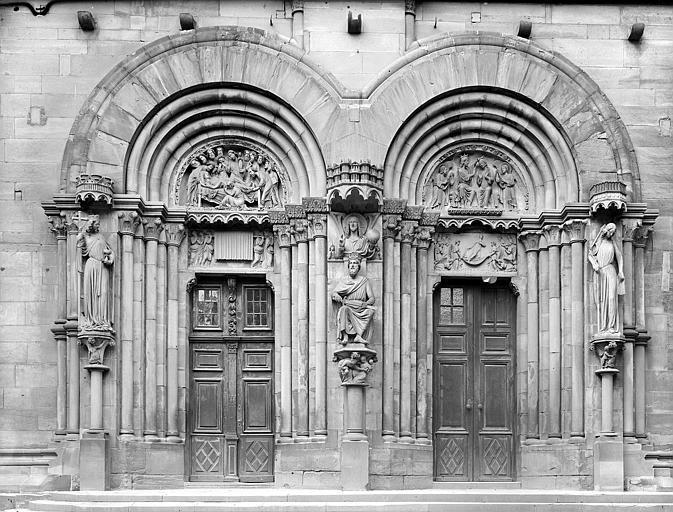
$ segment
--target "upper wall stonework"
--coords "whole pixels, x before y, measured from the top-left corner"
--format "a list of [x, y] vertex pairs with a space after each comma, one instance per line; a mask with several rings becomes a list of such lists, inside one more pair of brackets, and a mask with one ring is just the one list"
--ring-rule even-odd
[[[165, 201], [165, 185], [151, 185], [168, 179], [156, 173], [169, 172], [147, 167], [161, 146], [151, 138], [176, 108], [184, 112], [202, 91], [213, 91], [200, 108], [210, 105], [214, 115], [226, 111], [225, 121], [210, 120], [193, 129], [204, 137], [214, 128], [224, 134], [230, 121], [247, 109], [226, 108], [256, 97], [255, 123], [242, 122], [241, 131], [257, 125], [256, 142], [274, 141], [280, 153], [288, 151], [288, 167], [297, 169], [292, 179], [301, 195], [324, 195], [326, 164], [348, 160], [367, 160], [386, 167], [386, 192], [414, 198], [415, 190], [400, 191], [400, 187], [416, 185], [402, 181], [391, 186], [392, 174], [416, 163], [397, 161], [401, 146], [409, 145], [404, 126], [425, 109], [441, 109], [465, 92], [481, 92], [487, 97], [514, 98], [503, 110], [502, 120], [520, 114], [521, 105], [540, 116], [528, 115], [521, 129], [555, 134], [539, 140], [542, 154], [549, 143], [561, 145], [563, 155], [549, 176], [540, 174], [541, 183], [551, 176], [574, 175], [558, 186], [554, 198], [539, 203], [556, 208], [558, 201], [585, 200], [588, 188], [598, 180], [619, 179], [627, 184], [633, 201], [640, 201], [640, 183], [637, 164], [628, 133], [611, 103], [588, 75], [563, 57], [524, 39], [487, 33], [446, 34], [421, 40], [361, 91], [347, 89], [289, 41], [259, 29], [236, 27], [208, 27], [159, 39], [143, 47], [113, 69], [92, 92], [73, 125], [62, 162], [61, 191], [72, 191], [74, 176], [82, 172], [99, 173], [114, 177], [118, 193], [139, 193], [147, 199]], [[421, 171], [410, 167], [406, 172], [413, 183]], [[190, 141], [184, 137], [169, 148], [176, 150]], [[597, 160], [594, 156], [599, 150], [613, 158]], [[248, 90], [248, 97], [234, 91]]]

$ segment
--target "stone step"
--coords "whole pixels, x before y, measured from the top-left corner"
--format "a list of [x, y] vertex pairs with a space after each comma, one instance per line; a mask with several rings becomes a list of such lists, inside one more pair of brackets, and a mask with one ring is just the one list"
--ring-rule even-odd
[[543, 512], [548, 510], [562, 512], [606, 512], [610, 510], [640, 510], [656, 512], [673, 512], [673, 494], [649, 492], [616, 493], [602, 492], [509, 490], [495, 489], [453, 490], [435, 489], [411, 491], [369, 491], [365, 492], [343, 491], [270, 489], [211, 489], [196, 489], [94, 492], [49, 492], [29, 502], [26, 509], [35, 512], [82, 512], [87, 511], [110, 512], [220, 512], [250, 510], [262, 512], [283, 511], [351, 512], [362, 510], [368, 512], [433, 512], [438, 511]]

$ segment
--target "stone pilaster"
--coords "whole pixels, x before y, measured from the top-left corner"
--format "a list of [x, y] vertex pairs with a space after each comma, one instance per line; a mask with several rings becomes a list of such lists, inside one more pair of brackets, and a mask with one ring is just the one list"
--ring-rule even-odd
[[417, 251], [416, 292], [417, 300], [416, 357], [416, 439], [418, 444], [430, 444], [430, 437], [428, 428], [427, 373], [427, 357], [429, 347], [427, 341], [428, 331], [427, 324], [424, 320], [428, 309], [432, 305], [428, 305], [428, 252], [431, 244], [434, 227], [428, 226], [419, 226], [416, 233]]

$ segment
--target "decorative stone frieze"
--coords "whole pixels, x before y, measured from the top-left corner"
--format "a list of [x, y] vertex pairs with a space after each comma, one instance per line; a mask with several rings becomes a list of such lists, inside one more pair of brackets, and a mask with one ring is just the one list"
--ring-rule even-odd
[[438, 233], [435, 238], [434, 267], [437, 272], [444, 275], [513, 276], [517, 271], [517, 249], [516, 238], [514, 234], [472, 233]]
[[329, 206], [326, 199], [322, 197], [303, 197], [302, 200], [302, 204], [306, 213], [329, 213]]
[[627, 203], [626, 184], [618, 181], [606, 181], [592, 185], [589, 192], [590, 198], [590, 211], [595, 214], [601, 209], [613, 213], [621, 213], [627, 211]]
[[400, 215], [404, 214], [407, 204], [407, 200], [403, 199], [395, 199], [385, 198], [381, 207], [381, 213], [385, 214]]
[[81, 174], [75, 177], [76, 183], [76, 200], [83, 206], [92, 203], [101, 203], [107, 206], [112, 206], [113, 198], [113, 180], [106, 176], [91, 174]]

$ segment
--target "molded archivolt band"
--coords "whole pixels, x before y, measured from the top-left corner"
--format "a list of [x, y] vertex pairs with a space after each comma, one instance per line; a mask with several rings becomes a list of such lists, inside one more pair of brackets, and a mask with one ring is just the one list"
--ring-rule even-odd
[[311, 173], [307, 179], [318, 196], [325, 192], [319, 181], [324, 178], [324, 168], [315, 133], [328, 133], [328, 129], [340, 115], [339, 100], [348, 93], [332, 76], [306, 58], [306, 53], [283, 38], [258, 29], [239, 27], [208, 27], [162, 38], [138, 50], [112, 70], [97, 86], [86, 101], [72, 127], [62, 162], [61, 191], [70, 191], [73, 185], [69, 175], [91, 170], [108, 174], [119, 174], [126, 151], [136, 131], [145, 119], [165, 102], [170, 102], [184, 91], [196, 87], [265, 91], [264, 109], [278, 115], [275, 124], [282, 120], [295, 127], [310, 155], [301, 155]]
[[325, 187], [324, 173], [310, 173], [310, 169], [324, 169], [324, 164], [318, 146], [299, 117], [288, 107], [272, 100], [266, 95], [257, 91], [226, 88], [188, 90], [171, 101], [163, 104], [151, 115], [151, 120], [136, 131], [125, 164], [124, 182], [127, 193], [137, 193], [153, 201], [167, 201], [177, 177], [178, 166], [184, 157], [194, 146], [219, 137], [231, 137], [256, 143], [266, 148], [284, 167], [288, 172], [292, 187], [291, 193], [297, 194], [296, 200], [314, 190], [324, 193]]
[[[602, 172], [613, 171], [616, 179], [626, 182], [631, 190], [633, 201], [639, 201], [641, 196], [639, 172], [635, 155], [627, 130], [613, 106], [595, 82], [582, 70], [560, 55], [546, 50], [532, 41], [493, 33], [444, 34], [420, 40], [412, 46], [408, 52], [393, 63], [363, 90], [363, 95], [371, 104], [370, 115], [361, 119], [361, 129], [383, 147], [390, 147], [396, 144], [401, 132], [397, 132], [393, 140], [387, 139], [389, 128], [394, 128], [414, 115], [415, 105], [405, 100], [410, 95], [418, 99], [419, 104], [431, 105], [443, 93], [471, 88], [507, 90], [526, 98], [529, 104], [542, 107], [564, 132], [571, 148], [593, 137], [604, 138], [612, 152], [614, 161], [605, 163], [606, 167]], [[386, 161], [396, 165], [388, 152]]]
[[560, 208], [566, 202], [580, 200], [580, 185], [573, 152], [562, 130], [538, 109], [502, 90], [490, 89], [486, 91], [459, 91], [422, 107], [408, 119], [395, 138], [390, 148], [385, 166], [385, 194], [394, 197], [401, 197], [420, 204], [424, 184], [428, 175], [435, 167], [442, 155], [457, 143], [483, 143], [494, 146], [512, 156], [521, 171], [527, 173], [522, 177], [530, 194], [531, 210]]

